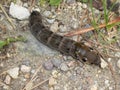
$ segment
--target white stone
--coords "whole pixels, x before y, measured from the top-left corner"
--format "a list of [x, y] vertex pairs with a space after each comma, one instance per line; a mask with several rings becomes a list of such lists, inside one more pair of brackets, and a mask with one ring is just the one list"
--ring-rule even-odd
[[46, 19], [48, 23], [52, 24], [55, 20], [56, 19]]
[[7, 75], [4, 81], [6, 84], [10, 84], [11, 80], [11, 77], [8, 75]]
[[14, 79], [18, 78], [19, 72], [19, 67], [14, 67], [16, 68], [13, 68], [7, 71], [8, 74]]
[[93, 87], [92, 85], [90, 90], [97, 90], [97, 85], [93, 85]]
[[109, 81], [110, 80], [105, 80], [105, 84], [108, 88], [110, 86]]
[[44, 11], [43, 14], [45, 17], [49, 17], [53, 15], [52, 14], [50, 11]]
[[108, 66], [107, 62], [105, 62], [101, 57], [101, 68], [103, 68], [103, 69], [107, 67]]
[[120, 69], [120, 60], [118, 60], [117, 65]]
[[111, 62], [112, 59], [110, 58], [108, 58], [108, 62]]
[[24, 65], [21, 66], [21, 71], [25, 73], [26, 72], [30, 72], [31, 68], [31, 67]]
[[85, 9], [88, 7], [86, 6], [88, 5], [84, 4], [81, 6]]
[[24, 7], [17, 5], [12, 2], [10, 6], [9, 13], [11, 16], [20, 20], [22, 20], [27, 19], [30, 15], [30, 13], [28, 9]]

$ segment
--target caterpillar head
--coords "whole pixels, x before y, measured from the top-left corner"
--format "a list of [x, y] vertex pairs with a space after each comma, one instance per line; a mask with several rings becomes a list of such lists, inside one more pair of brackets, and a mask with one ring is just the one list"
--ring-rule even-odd
[[89, 64], [93, 64], [99, 66], [100, 66], [101, 62], [99, 54], [93, 50], [91, 50], [91, 48], [83, 44], [79, 43], [77, 45], [76, 53], [77, 59], [81, 61], [82, 59], [82, 62]]

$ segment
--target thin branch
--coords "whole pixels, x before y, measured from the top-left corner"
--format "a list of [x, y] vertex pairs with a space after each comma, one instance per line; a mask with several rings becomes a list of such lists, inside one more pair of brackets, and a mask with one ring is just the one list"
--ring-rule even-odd
[[39, 83], [38, 84], [31, 88], [31, 90], [39, 86], [48, 81], [49, 81], [49, 78]]
[[5, 15], [7, 19], [10, 23], [14, 30], [15, 30], [15, 27], [13, 23], [12, 22], [12, 21], [4, 9], [0, 3], [0, 7], [3, 12]]
[[26, 86], [30, 83], [34, 81], [36, 78], [37, 74], [41, 68], [43, 66], [40, 65], [35, 72], [31, 79], [25, 86], [22, 90], [25, 90]]
[[[95, 27], [91, 27], [89, 28], [83, 29], [79, 29], [68, 33], [64, 35], [67, 36], [73, 36], [85, 33], [96, 29]], [[110, 25], [120, 22], [120, 17], [118, 17], [118, 18], [112, 21], [108, 22], [108, 24], [102, 24], [98, 26], [98, 28], [102, 28], [107, 26]]]
[[30, 13], [35, 4], [35, 0], [31, 0], [31, 4], [29, 8]]

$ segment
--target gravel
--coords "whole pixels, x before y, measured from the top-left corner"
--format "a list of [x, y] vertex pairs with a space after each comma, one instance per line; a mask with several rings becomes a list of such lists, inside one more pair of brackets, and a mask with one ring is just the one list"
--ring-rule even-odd
[[19, 72], [19, 67], [15, 67], [15, 68], [10, 69], [6, 72], [14, 79], [18, 78]]
[[117, 65], [120, 70], [120, 60], [118, 60]]
[[53, 68], [53, 62], [52, 64], [51, 60], [49, 60], [45, 62], [44, 63], [43, 65], [46, 70], [52, 70]]
[[57, 21], [55, 22], [50, 26], [50, 30], [54, 32], [57, 32], [59, 28], [58, 27], [58, 22]]
[[25, 65], [21, 65], [21, 71], [25, 73], [26, 71], [27, 73], [30, 72], [31, 68], [31, 67]]
[[68, 71], [69, 69], [66, 63], [62, 63], [60, 66], [60, 69], [63, 71]]
[[7, 84], [10, 84], [11, 82], [11, 78], [8, 74], [5, 78], [4, 82]]
[[58, 59], [53, 59], [51, 60], [54, 66], [58, 68], [59, 68], [62, 62], [62, 60]]

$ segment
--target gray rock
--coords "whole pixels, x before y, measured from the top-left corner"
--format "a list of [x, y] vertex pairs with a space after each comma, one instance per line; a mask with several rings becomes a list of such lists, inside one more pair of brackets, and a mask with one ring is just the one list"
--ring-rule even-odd
[[43, 65], [46, 70], [52, 70], [53, 68], [53, 62], [52, 64], [51, 60], [47, 60], [49, 61], [46, 61]]
[[60, 66], [60, 69], [63, 71], [68, 71], [69, 69], [66, 63], [62, 63]]
[[69, 4], [73, 4], [77, 1], [75, 0], [67, 0], [66, 3]]
[[54, 59], [52, 60], [51, 60], [53, 64], [55, 67], [59, 68], [62, 62], [60, 59]]
[[23, 60], [22, 64], [29, 66], [30, 64], [30, 60], [26, 60], [28, 59], [24, 60]]

